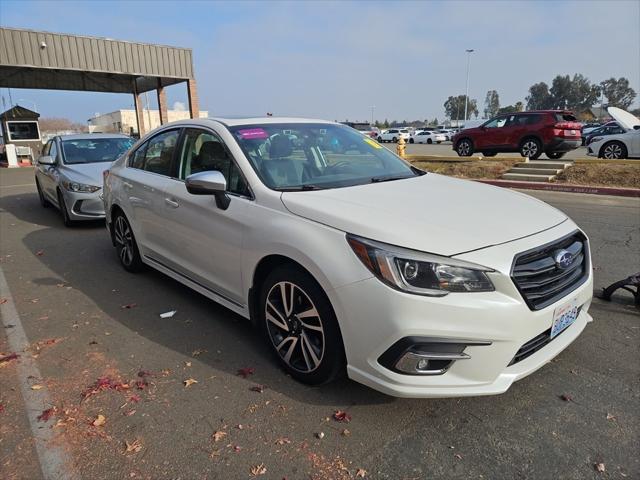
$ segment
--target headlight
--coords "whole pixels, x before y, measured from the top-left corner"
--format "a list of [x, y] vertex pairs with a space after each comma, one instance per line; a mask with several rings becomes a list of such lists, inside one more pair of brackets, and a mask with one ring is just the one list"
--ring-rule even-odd
[[588, 143], [590, 144], [595, 142], [600, 141], [604, 139], [604, 137], [600, 136], [602, 137], [595, 137], [589, 140]]
[[66, 190], [74, 192], [87, 193], [92, 193], [98, 191], [101, 187], [85, 184], [79, 183], [77, 182], [63, 181], [62, 184]]
[[496, 290], [486, 273], [494, 270], [481, 266], [447, 257], [442, 257], [421, 252], [393, 246], [347, 234], [347, 241], [362, 263], [379, 279], [391, 287], [409, 293], [430, 296], [443, 296], [453, 292], [486, 292]]

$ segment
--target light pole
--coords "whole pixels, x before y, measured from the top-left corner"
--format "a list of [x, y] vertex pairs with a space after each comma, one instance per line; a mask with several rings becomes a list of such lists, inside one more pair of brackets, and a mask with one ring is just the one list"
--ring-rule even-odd
[[469, 83], [470, 61], [470, 57], [472, 52], [473, 54], [474, 50], [475, 49], [466, 49], [467, 55], [467, 67], [466, 84], [465, 105], [465, 112], [464, 117], [465, 125], [467, 120], [468, 104]]
[[374, 125], [374, 110], [376, 107], [372, 105], [371, 107], [370, 105], [371, 111], [371, 127], [375, 126]]

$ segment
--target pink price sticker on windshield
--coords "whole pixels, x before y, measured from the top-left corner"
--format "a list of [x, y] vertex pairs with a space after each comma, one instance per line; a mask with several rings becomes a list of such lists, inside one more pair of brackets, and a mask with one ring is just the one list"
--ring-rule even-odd
[[238, 130], [239, 135], [243, 139], [268, 139], [268, 134], [264, 129], [260, 128], [253, 128], [251, 129], [246, 129]]

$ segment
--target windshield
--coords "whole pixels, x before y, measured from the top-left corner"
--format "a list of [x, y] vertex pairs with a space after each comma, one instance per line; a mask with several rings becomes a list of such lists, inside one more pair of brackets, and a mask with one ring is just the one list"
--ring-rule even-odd
[[295, 123], [291, 124], [270, 124], [246, 125], [229, 128], [259, 176], [268, 187], [277, 190], [307, 190], [319, 188], [335, 188], [412, 177], [424, 173], [415, 169], [372, 139], [348, 127], [331, 124]]
[[102, 162], [111, 162], [115, 160], [130, 148], [134, 143], [133, 139], [127, 138], [97, 138], [91, 139], [62, 140], [62, 144], [65, 164], [78, 164]]

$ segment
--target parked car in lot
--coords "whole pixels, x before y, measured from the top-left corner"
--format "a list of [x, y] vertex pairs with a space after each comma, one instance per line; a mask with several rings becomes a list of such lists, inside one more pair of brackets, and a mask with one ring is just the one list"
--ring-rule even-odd
[[581, 143], [581, 135], [580, 126], [572, 112], [560, 110], [546, 110], [544, 111], [529, 111], [500, 115], [484, 123], [478, 127], [465, 129], [456, 134], [453, 139], [453, 149], [461, 156], [469, 156], [476, 152], [481, 152], [485, 156], [493, 156], [499, 152], [519, 152], [524, 158], [537, 159], [543, 152], [551, 159], [559, 159], [567, 152], [579, 147]]
[[409, 129], [403, 128], [401, 129], [393, 128], [391, 129], [385, 130], [378, 134], [377, 139], [379, 143], [387, 142], [391, 142], [396, 143], [402, 137], [405, 141], [409, 141], [410, 137]]
[[585, 136], [583, 134], [584, 145], [587, 145], [596, 137], [618, 134], [624, 133], [627, 131], [621, 127], [615, 121], [613, 124], [599, 127], [593, 130]]
[[581, 131], [582, 144], [583, 146], [587, 144], [587, 137], [591, 136], [594, 131], [603, 127], [607, 127], [614, 126], [618, 127], [619, 125], [614, 121], [610, 121], [603, 124], [588, 124], [584, 125]]
[[[105, 173], [104, 198], [108, 228], [122, 266], [131, 273], [149, 265], [254, 322], [280, 364], [291, 376], [308, 384], [328, 382], [345, 370], [352, 379], [388, 394], [409, 397], [434, 397], [497, 394], [547, 363], [577, 338], [591, 318], [588, 311], [592, 296], [592, 271], [587, 237], [564, 213], [518, 192], [420, 171], [371, 139], [331, 121], [271, 118], [187, 120], [165, 125], [140, 140]], [[339, 154], [323, 145], [344, 145]], [[290, 134], [302, 141], [297, 145], [288, 140]]]
[[442, 133], [432, 130], [418, 130], [409, 138], [409, 143], [424, 144], [431, 144], [435, 143], [439, 144], [442, 142], [446, 141], [446, 136]]
[[43, 150], [43, 155], [38, 159], [35, 170], [35, 182], [41, 205], [45, 207], [54, 206], [60, 210], [65, 226], [72, 226], [75, 221], [104, 219], [104, 206], [101, 197], [103, 171], [109, 168], [109, 164], [131, 147], [133, 140], [128, 136], [116, 134], [78, 134], [72, 135], [55, 136], [47, 142]]
[[604, 135], [598, 135], [592, 138], [587, 147], [587, 154], [591, 156], [596, 156], [600, 158], [612, 159], [640, 158], [640, 120], [632, 114], [617, 107], [609, 107], [608, 112], [617, 122], [623, 130], [623, 133]]

